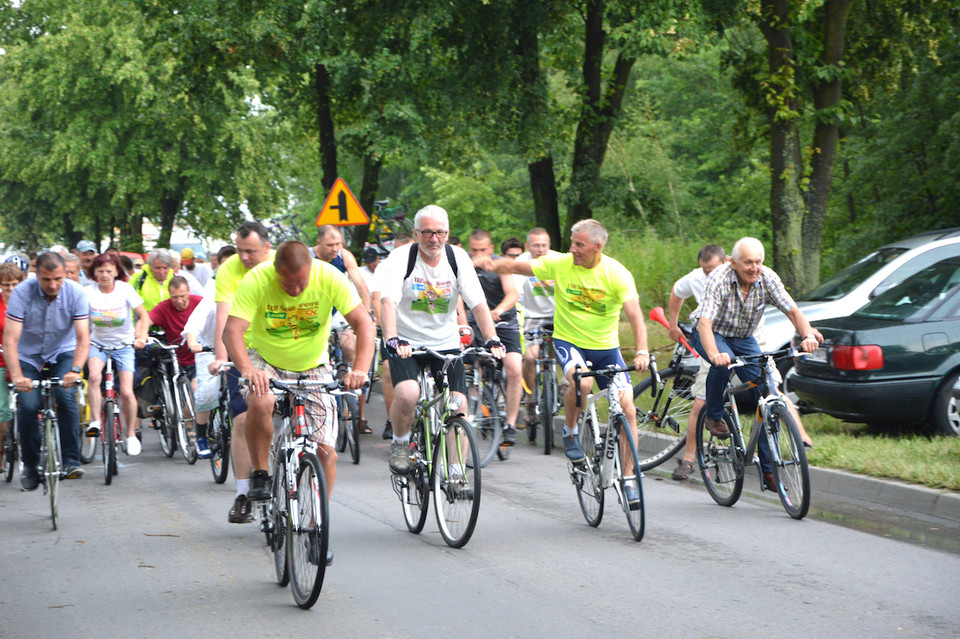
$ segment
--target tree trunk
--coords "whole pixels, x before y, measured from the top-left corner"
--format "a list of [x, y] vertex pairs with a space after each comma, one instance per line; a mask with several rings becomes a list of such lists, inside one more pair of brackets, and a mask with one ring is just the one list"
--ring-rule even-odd
[[[369, 217], [374, 209], [373, 204], [379, 189], [379, 178], [382, 167], [382, 161], [380, 157], [374, 157], [370, 152], [364, 153], [363, 164], [364, 168], [362, 185], [359, 197], [360, 205]], [[361, 254], [367, 240], [370, 225], [360, 225], [355, 227], [352, 234], [353, 238], [352, 245], [354, 253]]]
[[126, 201], [126, 214], [121, 219], [117, 220], [116, 224], [119, 230], [120, 246], [120, 250], [139, 253], [143, 253], [142, 222], [142, 216], [134, 214], [133, 197], [127, 194]]
[[317, 106], [317, 119], [319, 152], [321, 168], [321, 184], [328, 193], [337, 179], [337, 146], [335, 136], [335, 131], [330, 104], [330, 76], [324, 64], [317, 64], [314, 68], [314, 84], [316, 92]]
[[173, 228], [182, 202], [182, 198], [179, 193], [175, 193], [165, 190], [160, 199], [160, 223], [159, 234], [157, 242], [157, 247], [169, 247]]
[[69, 250], [73, 250], [76, 245], [82, 239], [82, 233], [74, 227], [73, 221], [76, 213], [72, 212], [64, 212], [63, 214], [64, 236]]
[[548, 155], [543, 158], [528, 164], [528, 169], [534, 204], [536, 225], [546, 229], [550, 237], [551, 245], [558, 249], [566, 244], [560, 233], [558, 196], [552, 156]]

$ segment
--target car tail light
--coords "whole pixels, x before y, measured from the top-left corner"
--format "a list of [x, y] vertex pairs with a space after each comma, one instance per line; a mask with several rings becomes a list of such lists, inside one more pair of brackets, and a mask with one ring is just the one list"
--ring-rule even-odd
[[832, 354], [834, 367], [838, 369], [851, 370], [873, 370], [883, 368], [884, 363], [882, 347], [875, 345], [859, 345], [855, 346], [835, 345]]

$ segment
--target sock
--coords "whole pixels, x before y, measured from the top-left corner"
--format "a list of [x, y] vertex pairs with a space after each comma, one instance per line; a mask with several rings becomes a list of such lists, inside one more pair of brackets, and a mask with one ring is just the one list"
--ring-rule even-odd
[[564, 426], [562, 430], [562, 435], [563, 437], [567, 437], [572, 435], [574, 436], [578, 435], [579, 430], [577, 426], [573, 430], [569, 430]]
[[207, 425], [205, 422], [204, 424], [196, 423], [195, 428], [197, 437], [207, 437]]
[[401, 437], [402, 436], [397, 436], [395, 433], [393, 436], [393, 441], [398, 442], [405, 443], [409, 443], [410, 439], [411, 433], [407, 433], [407, 434]]
[[249, 478], [247, 479], [237, 479], [237, 496], [242, 495], [247, 495], [249, 488], [250, 482]]

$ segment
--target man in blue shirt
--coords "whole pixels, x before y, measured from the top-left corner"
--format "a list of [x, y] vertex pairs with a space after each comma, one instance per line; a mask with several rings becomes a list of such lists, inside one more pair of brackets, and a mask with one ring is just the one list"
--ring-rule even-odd
[[82, 286], [65, 278], [65, 262], [60, 255], [47, 252], [37, 259], [37, 277], [26, 280], [15, 288], [8, 304], [2, 344], [12, 383], [20, 393], [18, 409], [24, 468], [21, 483], [24, 490], [35, 490], [39, 483], [38, 465], [40, 442], [38, 417], [41, 401], [39, 391], [32, 389], [32, 381], [44, 378], [62, 378], [63, 386], [55, 389], [63, 459], [64, 477], [81, 478], [79, 435], [79, 415], [74, 388], [88, 355], [90, 345], [88, 300]]

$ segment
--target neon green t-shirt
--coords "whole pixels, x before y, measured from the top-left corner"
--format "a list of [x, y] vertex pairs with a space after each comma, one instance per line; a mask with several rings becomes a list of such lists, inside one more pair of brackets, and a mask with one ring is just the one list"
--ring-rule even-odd
[[[243, 264], [238, 255], [235, 254], [222, 263], [216, 271], [215, 280], [215, 302], [232, 303], [240, 281], [250, 271]], [[267, 257], [263, 263], [273, 263], [275, 255], [275, 250], [270, 250]]]
[[575, 265], [571, 253], [551, 253], [530, 262], [535, 276], [543, 281], [555, 280], [555, 301], [554, 336], [584, 349], [602, 350], [620, 347], [618, 330], [620, 311], [623, 303], [638, 297], [633, 276], [625, 267], [613, 258], [603, 255], [599, 264], [591, 269]]
[[133, 277], [130, 282], [142, 299], [146, 310], [149, 311], [158, 304], [169, 297], [169, 283], [175, 274], [173, 268], [169, 269], [166, 279], [162, 284], [155, 279], [148, 264], [144, 264], [142, 268], [142, 274], [138, 274]]
[[255, 348], [266, 361], [278, 368], [294, 371], [306, 371], [328, 362], [328, 342], [330, 331], [333, 306], [347, 313], [362, 302], [349, 286], [347, 280], [337, 268], [321, 260], [312, 260], [308, 285], [298, 297], [291, 297], [284, 292], [279, 283], [272, 259], [255, 267], [240, 281], [229, 314], [251, 322], [245, 336], [249, 346]]

